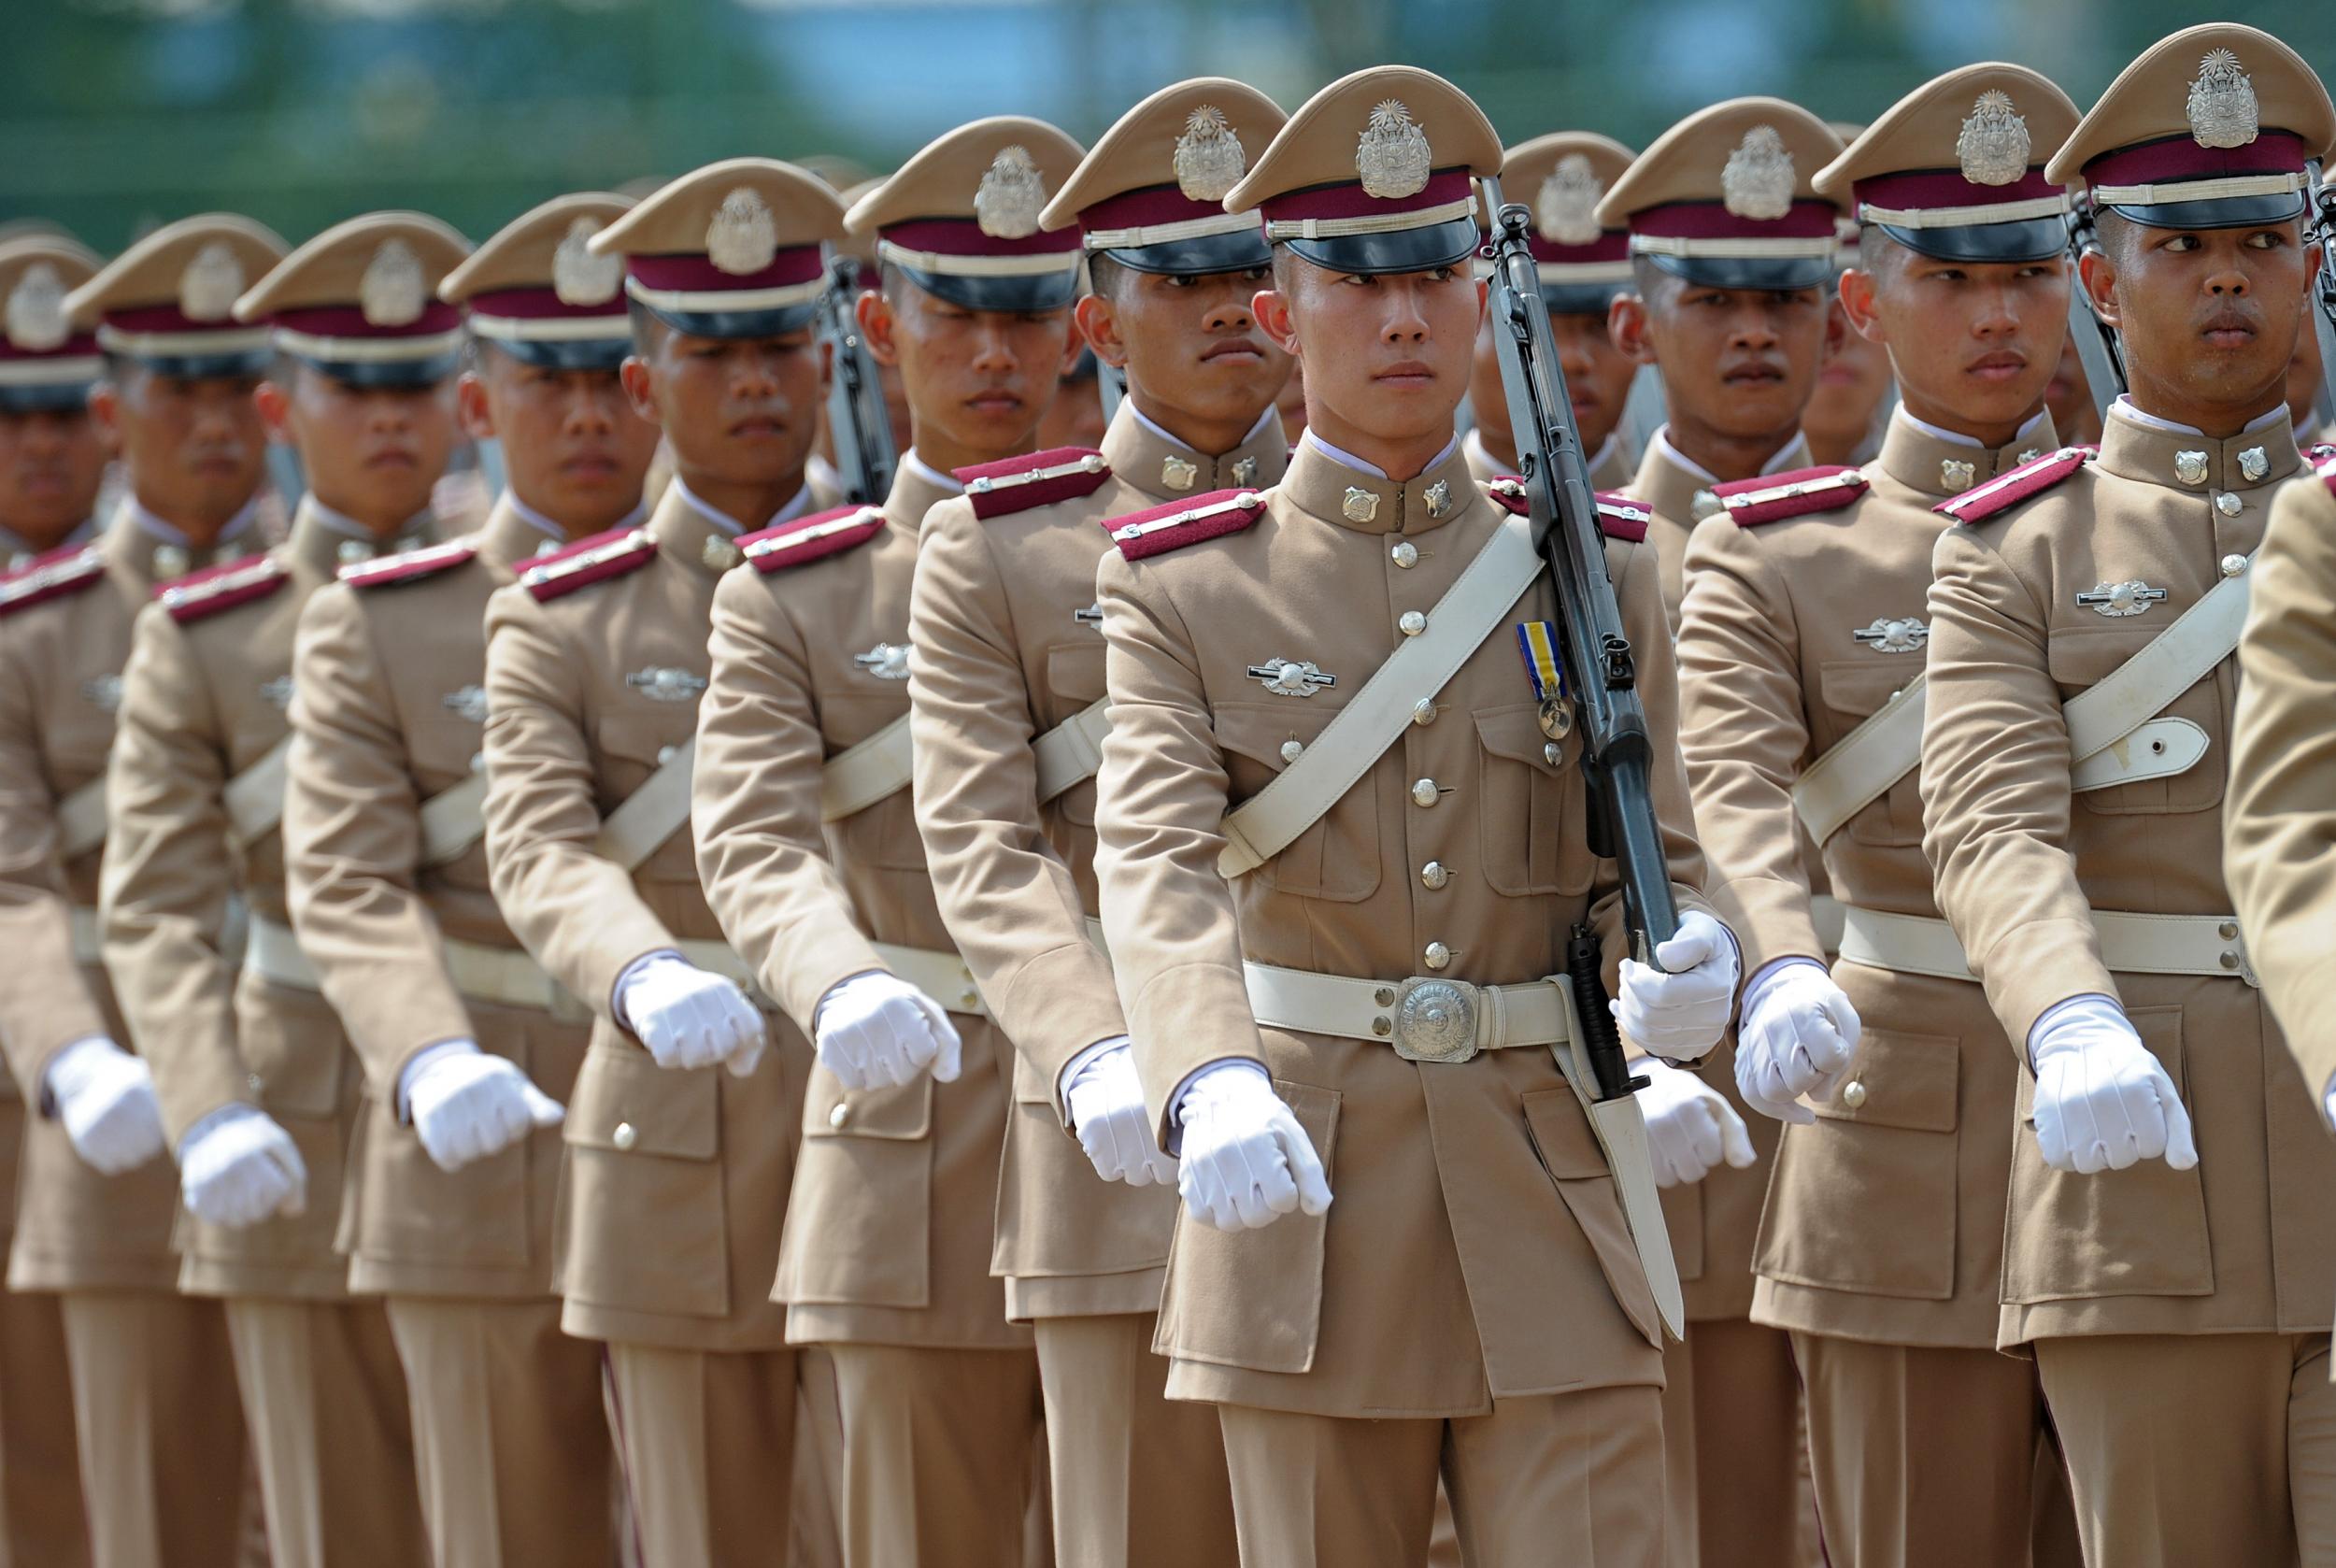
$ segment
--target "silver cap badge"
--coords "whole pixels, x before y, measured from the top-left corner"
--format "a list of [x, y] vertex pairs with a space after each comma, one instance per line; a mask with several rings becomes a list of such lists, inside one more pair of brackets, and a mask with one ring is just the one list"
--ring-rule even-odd
[[1376, 199], [1398, 199], [1415, 195], [1426, 187], [1432, 170], [1432, 153], [1425, 130], [1414, 121], [1406, 107], [1400, 100], [1389, 99], [1375, 106], [1359, 140], [1356, 165], [1365, 193]]
[[760, 272], [770, 265], [777, 249], [776, 223], [770, 208], [759, 192], [742, 185], [728, 193], [710, 221], [705, 238], [706, 257], [718, 270], [732, 276], [746, 276]]
[[5, 316], [7, 341], [17, 349], [37, 353], [55, 349], [71, 337], [70, 322], [64, 306], [67, 292], [55, 267], [46, 261], [34, 263], [25, 269], [7, 301]]
[[2028, 171], [2031, 151], [2030, 136], [2024, 118], [2017, 114], [2008, 94], [1993, 90], [1982, 93], [1961, 126], [1955, 149], [1964, 179], [1985, 186], [2002, 186], [2017, 182]]
[[908, 662], [910, 649], [906, 646], [880, 642], [870, 650], [854, 657], [854, 664], [881, 680], [905, 680], [909, 676]]
[[409, 324], [420, 317], [427, 303], [427, 291], [419, 256], [404, 239], [394, 237], [382, 242], [368, 264], [360, 283], [360, 305], [365, 321], [373, 326], [392, 327]]
[[1336, 686], [1336, 677], [1323, 672], [1312, 661], [1291, 661], [1275, 657], [1246, 667], [1246, 677], [1259, 681], [1270, 691], [1279, 695], [1303, 698], [1312, 696], [1317, 691]]
[[1378, 495], [1363, 487], [1349, 487], [1345, 492], [1342, 502], [1342, 512], [1348, 520], [1359, 523], [1368, 523], [1375, 518], [1378, 507]]
[[1245, 150], [1222, 112], [1212, 106], [1201, 105], [1189, 113], [1185, 130], [1174, 146], [1172, 163], [1180, 192], [1189, 200], [1206, 203], [1219, 203], [1246, 173]]
[[629, 674], [625, 677], [627, 686], [653, 701], [675, 703], [691, 701], [706, 687], [706, 680], [679, 668], [665, 666], [650, 666]]
[[1879, 617], [1867, 627], [1853, 632], [1854, 641], [1884, 654], [1898, 654], [1919, 650], [1927, 644], [1929, 630], [1919, 617], [1897, 618]]
[[985, 235], [1009, 239], [1024, 238], [1036, 233], [1047, 198], [1042, 178], [1029, 151], [1018, 144], [1002, 148], [979, 181], [974, 203], [978, 227]]
[[441, 706], [468, 721], [476, 723], [483, 722], [487, 716], [487, 697], [483, 687], [477, 684], [468, 684], [440, 697]]
[[1749, 128], [1738, 147], [1730, 155], [1721, 174], [1725, 210], [1737, 217], [1754, 221], [1772, 221], [1785, 217], [1790, 209], [1795, 180], [1794, 162], [1774, 127], [1763, 124]]
[[2185, 108], [2195, 141], [2204, 148], [2236, 148], [2251, 144], [2258, 135], [2258, 104], [2250, 78], [2241, 67], [2235, 54], [2228, 49], [2216, 49], [2203, 57], [2199, 77], [2190, 85]]
[[2078, 606], [2092, 608], [2100, 615], [2112, 618], [2122, 618], [2144, 614], [2152, 605], [2166, 600], [2167, 591], [2151, 587], [2144, 580], [2133, 579], [2116, 583], [2101, 583], [2093, 590], [2077, 593], [2073, 600]]
[[246, 270], [233, 249], [223, 242], [214, 241], [203, 246], [182, 270], [178, 290], [179, 308], [186, 317], [200, 323], [227, 320], [235, 303], [247, 286]]
[[602, 306], [614, 298], [622, 284], [623, 258], [619, 254], [596, 255], [589, 249], [589, 242], [604, 226], [591, 216], [579, 216], [573, 221], [553, 254], [552, 278], [555, 295], [563, 306]]
[[1583, 245], [1596, 242], [1602, 232], [1594, 215], [1602, 192], [1588, 157], [1580, 152], [1565, 154], [1540, 186], [1534, 200], [1535, 227], [1545, 239], [1563, 245]]

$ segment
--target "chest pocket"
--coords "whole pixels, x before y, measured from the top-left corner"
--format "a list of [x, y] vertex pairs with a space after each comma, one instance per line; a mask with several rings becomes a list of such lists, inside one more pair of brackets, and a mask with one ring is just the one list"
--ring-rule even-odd
[[1528, 703], [1478, 712], [1475, 716], [1481, 771], [1480, 851], [1487, 881], [1500, 893], [1514, 896], [1582, 893], [1591, 885], [1595, 863], [1587, 841], [1586, 792], [1578, 766], [1581, 744], [1579, 730], [1554, 741], [1540, 727], [1537, 705]]
[[[602, 754], [602, 774], [607, 792], [603, 813], [613, 811], [692, 735], [695, 705], [675, 704], [673, 716], [621, 712], [608, 714], [600, 719], [595, 736]], [[635, 876], [653, 881], [696, 883], [697, 876], [691, 839], [685, 820], [636, 869]]]
[[[1061, 645], [1046, 650], [1047, 702], [1042, 709], [1064, 720], [1103, 697], [1105, 691], [1104, 651], [1100, 636], [1089, 634], [1085, 642]], [[1055, 805], [1065, 820], [1080, 828], [1092, 828], [1095, 817], [1096, 787], [1091, 779], [1077, 784], [1059, 797]]]
[[[1877, 655], [1865, 659], [1826, 662], [1819, 666], [1819, 693], [1830, 722], [1825, 729], [1829, 748], [1885, 706], [1895, 694], [1925, 671], [1920, 657]], [[1853, 843], [1872, 847], [1900, 848], [1919, 845], [1923, 831], [1917, 770], [1910, 770], [1877, 799], [1852, 818], [1845, 830]]]
[[[1295, 896], [1336, 902], [1357, 902], [1371, 896], [1380, 882], [1378, 816], [1375, 778], [1369, 773], [1289, 846], [1251, 873], [1262, 887]], [[1220, 705], [1216, 711], [1216, 734], [1225, 753], [1234, 805], [1261, 790], [1318, 736], [1339, 709], [1315, 706], [1318, 700], [1284, 699], [1271, 705]]]
[[[925, 866], [922, 846], [915, 820], [912, 790], [905, 786], [870, 806], [832, 825], [830, 831], [839, 857], [847, 863], [896, 871], [921, 872]], [[833, 695], [823, 698], [822, 729], [837, 752], [884, 729], [907, 710], [905, 685], [895, 682], [886, 695]]]
[[[2189, 688], [2159, 712], [2161, 717], [2186, 720], [2199, 726], [2208, 737], [2207, 751], [2198, 763], [2177, 775], [2082, 791], [2075, 796], [2081, 809], [2101, 816], [2187, 814], [2216, 808], [2223, 798], [2225, 768], [2221, 760], [2226, 738], [2220, 679], [2211, 676]], [[2144, 628], [2055, 628], [2047, 643], [2047, 665], [2065, 700], [2100, 682], [2153, 641], [2173, 620], [2157, 618], [2170, 606], [2162, 605], [2147, 619], [2155, 623]]]

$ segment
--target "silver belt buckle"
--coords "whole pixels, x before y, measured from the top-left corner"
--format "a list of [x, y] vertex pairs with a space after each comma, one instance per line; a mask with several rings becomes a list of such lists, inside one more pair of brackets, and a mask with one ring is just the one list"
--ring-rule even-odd
[[1397, 1054], [1407, 1061], [1435, 1063], [1462, 1063], [1478, 1054], [1477, 1001], [1474, 986], [1439, 978], [1414, 976], [1402, 981], [1394, 1007], [1392, 1042]]

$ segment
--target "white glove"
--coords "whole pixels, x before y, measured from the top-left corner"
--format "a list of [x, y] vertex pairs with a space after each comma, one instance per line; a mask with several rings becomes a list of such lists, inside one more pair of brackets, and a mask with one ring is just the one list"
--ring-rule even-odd
[[1134, 1188], [1175, 1181], [1179, 1165], [1158, 1147], [1127, 1036], [1119, 1036], [1080, 1065], [1064, 1093], [1075, 1133], [1099, 1176], [1107, 1181], [1121, 1181]]
[[564, 1107], [539, 1090], [511, 1061], [481, 1051], [474, 1041], [447, 1041], [420, 1051], [400, 1074], [399, 1095], [425, 1151], [442, 1170], [452, 1173], [474, 1162], [497, 1154], [526, 1137], [534, 1129], [556, 1126], [564, 1119]]
[[961, 1041], [943, 1006], [913, 986], [886, 972], [871, 971], [849, 976], [830, 989], [819, 1001], [815, 1019], [815, 1046], [818, 1061], [851, 1090], [884, 1089], [904, 1084], [928, 1070], [938, 1082], [955, 1082], [961, 1072]]
[[92, 1035], [66, 1045], [50, 1062], [43, 1080], [57, 1117], [78, 1156], [101, 1174], [113, 1176], [141, 1166], [164, 1151], [167, 1143], [148, 1064], [104, 1036]]
[[2175, 1170], [2187, 1170], [2199, 1163], [2190, 1119], [2168, 1074], [2143, 1043], [2119, 1007], [2106, 997], [2086, 996], [2062, 1004], [2046, 1014], [2030, 1035], [2030, 1051], [2037, 1079], [2032, 1112], [2040, 1151], [2046, 1164], [2056, 1170], [2087, 1175], [2128, 1168], [2142, 1160], [2162, 1158]]
[[1658, 1187], [1668, 1188], [1699, 1182], [1724, 1162], [1731, 1167], [1744, 1170], [1758, 1159], [1745, 1122], [1725, 1098], [1692, 1074], [1650, 1058], [1633, 1062], [1631, 1070], [1648, 1078], [1645, 1086], [1636, 1091], [1646, 1128]]
[[635, 963], [619, 984], [616, 1010], [661, 1067], [692, 1069], [725, 1063], [736, 1076], [750, 1076], [767, 1049], [762, 1016], [736, 984], [672, 954], [654, 954]]
[[1194, 1076], [1179, 1099], [1179, 1115], [1183, 1128], [1178, 1186], [1184, 1204], [1194, 1218], [1222, 1232], [1261, 1228], [1295, 1209], [1318, 1217], [1331, 1206], [1332, 1195], [1321, 1162], [1306, 1133], [1287, 1104], [1274, 1091], [1269, 1076], [1254, 1062], [1233, 1062], [1213, 1064]]
[[1843, 1084], [1861, 1034], [1861, 1021], [1852, 1004], [1821, 965], [1806, 959], [1790, 959], [1765, 967], [1745, 989], [1734, 1068], [1738, 1090], [1750, 1107], [1783, 1122], [1813, 1124], [1815, 1116], [1800, 1100], [1830, 1101]]
[[1621, 997], [1609, 1005], [1627, 1040], [1645, 1052], [1674, 1061], [1695, 1060], [1708, 1053], [1719, 1041], [1732, 1011], [1738, 975], [1737, 948], [1733, 937], [1719, 921], [1702, 911], [1689, 911], [1683, 916], [1673, 937], [1654, 949], [1659, 970], [1626, 958], [1621, 966]]
[[228, 1228], [244, 1229], [279, 1215], [292, 1218], [305, 1211], [306, 1174], [302, 1157], [289, 1133], [275, 1119], [250, 1106], [234, 1105], [211, 1114], [191, 1130], [178, 1149], [183, 1201], [190, 1211], [205, 1222]]

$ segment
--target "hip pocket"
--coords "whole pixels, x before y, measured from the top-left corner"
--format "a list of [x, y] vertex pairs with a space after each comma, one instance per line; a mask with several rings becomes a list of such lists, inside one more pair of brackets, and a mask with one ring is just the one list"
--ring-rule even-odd
[[565, 1215], [574, 1233], [565, 1238], [562, 1276], [567, 1296], [613, 1310], [704, 1317], [723, 1317], [730, 1305], [726, 1195], [720, 1156], [719, 1069], [661, 1069], [645, 1051], [610, 1034], [596, 1038], [587, 1052], [564, 1126], [570, 1183]]
[[907, 1084], [879, 1090], [849, 1091], [825, 1068], [815, 1068], [806, 1092], [802, 1145], [786, 1224], [776, 1295], [785, 1302], [921, 1309], [931, 1303], [930, 1276], [933, 1079], [921, 1073]]

